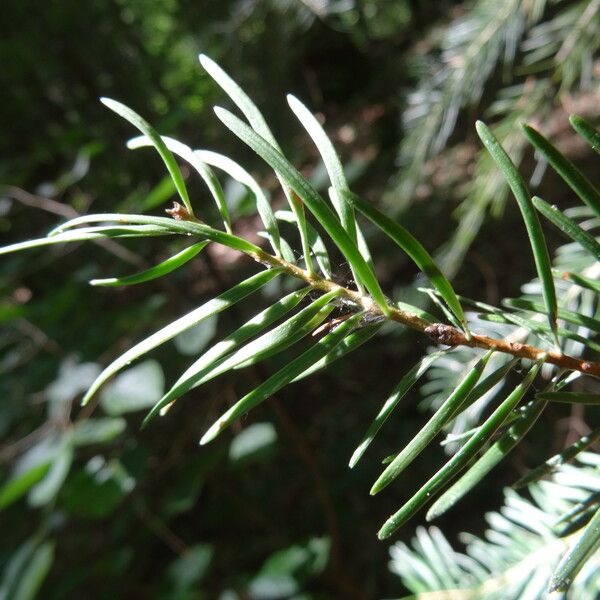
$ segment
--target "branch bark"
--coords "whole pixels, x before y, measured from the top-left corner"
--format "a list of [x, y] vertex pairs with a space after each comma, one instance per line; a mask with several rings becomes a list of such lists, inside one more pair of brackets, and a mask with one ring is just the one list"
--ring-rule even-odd
[[517, 357], [536, 361], [542, 359], [547, 363], [569, 370], [577, 371], [600, 378], [600, 363], [574, 357], [554, 351], [542, 349], [531, 345], [512, 342], [502, 339], [497, 339], [482, 335], [472, 334], [469, 339], [463, 332], [452, 326], [441, 323], [432, 324], [416, 315], [389, 305], [389, 315], [386, 317], [370, 297], [361, 295], [356, 291], [341, 286], [332, 281], [310, 274], [301, 268], [282, 259], [262, 251], [252, 258], [263, 264], [273, 267], [282, 267], [288, 274], [309, 284], [315, 289], [325, 292], [339, 290], [340, 296], [349, 300], [375, 318], [386, 318], [404, 325], [427, 335], [434, 343], [453, 347], [464, 346], [505, 353]]

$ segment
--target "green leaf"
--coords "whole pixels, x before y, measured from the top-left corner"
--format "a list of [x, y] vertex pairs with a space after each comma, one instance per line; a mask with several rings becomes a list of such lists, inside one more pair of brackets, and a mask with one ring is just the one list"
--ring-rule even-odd
[[522, 126], [527, 137], [534, 146], [546, 159], [553, 168], [580, 198], [584, 202], [598, 215], [600, 215], [600, 194], [593, 185], [577, 168], [573, 163], [569, 160], [546, 138], [530, 125], [524, 124]]
[[38, 593], [51, 567], [54, 560], [55, 546], [54, 542], [46, 541], [36, 548], [32, 554], [23, 570], [19, 576], [19, 580], [11, 594], [11, 600], [34, 600], [38, 597]]
[[234, 350], [244, 342], [265, 329], [270, 325], [293, 309], [305, 296], [311, 288], [307, 287], [291, 293], [256, 315], [239, 328], [227, 336], [202, 355], [186, 370], [163, 398], [152, 409], [144, 420], [142, 427], [146, 426], [156, 415], [173, 402], [173, 398], [177, 398], [185, 392], [185, 385], [197, 374], [204, 373], [217, 364], [220, 359]]
[[160, 155], [166, 166], [171, 176], [179, 194], [188, 212], [193, 215], [193, 211], [183, 177], [179, 167], [173, 155], [164, 142], [152, 126], [130, 108], [119, 102], [109, 98], [104, 97], [99, 100], [111, 110], [129, 122], [151, 140], [154, 146]]
[[262, 114], [254, 103], [250, 98], [234, 80], [213, 60], [204, 54], [199, 54], [199, 60], [202, 66], [218, 85], [222, 88], [238, 107], [247, 119], [254, 130], [272, 146], [279, 149], [279, 146], [276, 140], [266, 122]]
[[579, 244], [585, 249], [592, 254], [596, 260], [600, 260], [600, 244], [596, 241], [594, 237], [585, 231], [574, 221], [561, 212], [556, 206], [552, 206], [538, 197], [533, 197], [532, 201], [536, 209], [540, 212], [554, 225], [568, 237]]
[[375, 324], [363, 326], [357, 331], [351, 333], [343, 339], [341, 343], [325, 356], [293, 380], [294, 383], [309, 376], [321, 369], [352, 352], [365, 343], [375, 335], [384, 323], [375, 323]]
[[[199, 59], [201, 64], [207, 72], [226, 93], [242, 112], [255, 132], [264, 140], [267, 145], [274, 148], [280, 154], [281, 149], [261, 113], [254, 103], [241, 88], [220, 66], [205, 55], [200, 54]], [[299, 232], [307, 271], [312, 274], [313, 269], [306, 227], [306, 221], [303, 204], [297, 199], [282, 175], [278, 170], [274, 169], [282, 185], [287, 200], [296, 217]]]
[[352, 316], [298, 357], [289, 363], [241, 399], [229, 409], [209, 428], [200, 441], [201, 446], [208, 443], [216, 437], [236, 419], [247, 412], [278, 391], [332, 350], [336, 345], [340, 343], [350, 330], [355, 327], [363, 316], [362, 312]]
[[418, 240], [403, 227], [351, 192], [342, 192], [343, 196], [357, 209], [377, 226], [405, 252], [422, 272], [429, 278], [451, 310], [461, 323], [466, 332], [467, 330], [466, 320], [460, 303], [452, 286], [435, 263], [432, 257]]
[[[199, 386], [233, 369], [241, 368], [255, 364], [291, 346], [312, 331], [322, 322], [331, 311], [333, 307], [324, 310], [333, 298], [338, 295], [340, 291], [336, 290], [324, 295], [278, 326], [238, 349], [217, 360], [217, 356], [222, 356], [222, 351], [217, 352], [212, 351], [201, 357], [187, 369], [169, 391], [151, 411], [145, 422], [149, 421], [156, 413], [191, 389]], [[239, 330], [233, 334], [237, 347], [241, 335]]]
[[50, 468], [51, 464], [51, 460], [47, 460], [42, 463], [38, 464], [27, 470], [14, 476], [0, 488], [0, 511], [20, 499], [25, 494], [37, 483], [44, 478]]
[[82, 405], [86, 404], [104, 383], [117, 372], [135, 360], [184, 331], [196, 325], [205, 319], [228, 308], [249, 295], [255, 292], [268, 282], [281, 273], [281, 269], [274, 269], [261, 272], [238, 284], [226, 292], [202, 305], [189, 313], [167, 325], [127, 351], [105, 368], [92, 385], [82, 400]]
[[379, 492], [393, 481], [425, 448], [450, 420], [458, 413], [479, 379], [493, 352], [489, 351], [472, 367], [453, 392], [445, 401], [427, 423], [386, 468], [371, 488], [371, 494], [373, 495]]
[[195, 150], [194, 154], [207, 163], [226, 172], [231, 177], [249, 189], [255, 195], [257, 211], [266, 230], [276, 255], [281, 255], [281, 241], [279, 229], [276, 218], [270, 203], [262, 189], [255, 179], [243, 168], [237, 163], [231, 159], [221, 154], [212, 151], [202, 150]]
[[554, 272], [556, 276], [566, 281], [569, 281], [579, 286], [600, 294], [600, 281], [594, 280], [584, 276], [571, 272], [559, 272]]
[[424, 288], [418, 287], [417, 291], [427, 294], [430, 299], [440, 310], [448, 322], [458, 329], [462, 329], [462, 325], [454, 315], [444, 304], [441, 300], [440, 295], [430, 288]]
[[350, 190], [345, 176], [342, 165], [333, 145], [320, 124], [308, 108], [292, 95], [288, 94], [287, 98], [289, 106], [309, 134], [316, 146], [322, 158], [335, 192], [331, 198], [335, 198], [334, 207], [340, 218], [342, 225], [353, 242], [356, 242], [356, 222], [352, 205], [339, 193], [343, 190]]
[[483, 122], [477, 121], [476, 125], [477, 133], [504, 176], [510, 187], [518, 203], [527, 231], [532, 249], [538, 275], [542, 284], [543, 295], [550, 327], [558, 344], [558, 338], [556, 333], [557, 323], [557, 302], [555, 289], [551, 271], [551, 262], [542, 229], [526, 185], [512, 161], [494, 135]]
[[329, 315], [335, 307], [330, 301], [337, 295], [337, 290], [324, 295], [291, 318], [280, 325], [227, 356], [208, 377], [212, 379], [216, 375], [224, 373], [229, 370], [245, 368], [281, 352], [314, 331]]
[[[590, 493], [581, 500], [573, 505], [557, 519], [553, 525], [553, 530], [559, 537], [565, 537], [583, 528], [591, 519], [596, 510], [600, 505], [600, 492], [595, 491]], [[592, 487], [595, 487], [592, 483]]]
[[559, 391], [553, 392], [543, 392], [536, 395], [537, 399], [554, 402], [578, 404], [595, 405], [600, 404], [600, 393], [565, 392]]
[[[332, 273], [330, 261], [326, 247], [321, 238], [316, 230], [308, 221], [306, 224], [308, 242], [311, 248], [324, 277], [328, 279], [332, 279]], [[285, 222], [297, 224], [295, 214], [291, 211], [279, 210], [275, 212], [276, 218]]]
[[164, 375], [160, 364], [154, 360], [146, 360], [138, 365], [126, 370], [115, 378], [103, 391], [101, 395], [101, 406], [106, 413], [111, 416], [117, 416], [140, 410], [153, 405], [159, 400], [164, 391]]
[[239, 237], [213, 228], [203, 223], [192, 221], [150, 216], [113, 213], [105, 213], [80, 216], [69, 221], [52, 230], [48, 235], [52, 237], [62, 234], [66, 230], [84, 224], [94, 222], [107, 222], [114, 221], [121, 224], [139, 225], [154, 226], [154, 230], [160, 227], [162, 234], [176, 233], [194, 236], [212, 241], [256, 257], [262, 252], [259, 247]]
[[387, 302], [374, 273], [346, 232], [342, 227], [333, 212], [309, 182], [278, 152], [244, 123], [232, 114], [216, 106], [215, 111], [220, 120], [236, 135], [247, 144], [269, 164], [276, 172], [280, 173], [284, 180], [301, 199], [325, 229], [347, 260], [369, 292], [374, 300], [385, 315], [389, 313]]
[[464, 468], [490, 439], [506, 420], [512, 411], [516, 407], [535, 378], [541, 366], [542, 360], [531, 368], [523, 380], [492, 414], [476, 431], [460, 450], [433, 476], [419, 489], [417, 493], [389, 518], [378, 533], [378, 538], [383, 539], [388, 537], [418, 511], [435, 493]]
[[[558, 317], [572, 323], [585, 327], [594, 331], [600, 333], [600, 321], [591, 317], [565, 309], [559, 308], [558, 313]], [[524, 298], [517, 298], [513, 299], [505, 299], [503, 302], [506, 306], [523, 310], [527, 310], [544, 314], [545, 307], [540, 303]]]
[[[160, 136], [168, 150], [185, 160], [194, 168], [204, 181], [212, 195], [227, 232], [232, 234], [231, 218], [222, 188], [219, 181], [211, 169], [192, 151], [190, 147], [170, 137]], [[130, 139], [127, 143], [127, 147], [131, 149], [136, 149], [149, 146], [154, 144], [152, 140], [145, 135]]]
[[103, 279], [94, 279], [89, 282], [94, 286], [104, 286], [108, 287], [113, 286], [132, 285], [147, 282], [161, 277], [175, 270], [199, 254], [209, 242], [204, 241], [194, 244], [155, 266], [136, 274], [122, 277], [118, 277]]
[[570, 446], [561, 452], [553, 456], [518, 480], [513, 486], [514, 489], [520, 489], [541, 478], [555, 471], [562, 465], [576, 457], [579, 454], [600, 440], [600, 427], [582, 437]]
[[173, 233], [160, 227], [149, 227], [144, 225], [140, 226], [131, 225], [126, 227], [110, 226], [84, 228], [74, 231], [68, 231], [49, 237], [41, 238], [17, 243], [6, 246], [0, 248], [0, 255], [2, 255], [38, 247], [56, 244], [68, 243], [108, 238], [133, 237], [154, 237], [164, 235], [170, 235]]
[[426, 311], [420, 308], [402, 301], [396, 301], [397, 307], [405, 312], [411, 313], [415, 315], [421, 319], [428, 322], [432, 324], [436, 323], [440, 320]]
[[88, 418], [75, 424], [73, 434], [73, 442], [75, 446], [84, 446], [98, 444], [105, 444], [110, 442], [126, 430], [126, 419], [119, 417], [106, 417], [104, 418]]
[[144, 213], [151, 211], [167, 202], [171, 197], [177, 193], [177, 190], [170, 175], [167, 174], [149, 191], [139, 198], [139, 212]]
[[572, 548], [567, 551], [556, 568], [552, 576], [549, 587], [549, 592], [562, 591], [567, 591], [578, 573], [585, 563], [599, 547], [600, 543], [600, 509], [599, 507], [582, 534]]
[[571, 115], [569, 118], [571, 124], [578, 134], [582, 136], [591, 147], [600, 155], [600, 133], [584, 119], [577, 115]]
[[354, 452], [349, 462], [349, 467], [352, 468], [356, 465], [367, 449], [380, 429], [401, 400], [428, 369], [434, 361], [445, 353], [442, 352], [435, 352], [424, 357], [409, 371], [403, 377], [394, 389], [365, 433], [360, 443]]
[[477, 384], [468, 395], [463, 404], [457, 408], [456, 412], [452, 415], [451, 419], [458, 415], [459, 412], [463, 412], [492, 389], [496, 385], [502, 381], [508, 373], [517, 363], [519, 359], [514, 358], [496, 369]]
[[547, 402], [538, 400], [531, 403], [522, 409], [517, 421], [472, 465], [464, 475], [445, 492], [430, 508], [426, 517], [428, 521], [437, 518], [446, 512], [475, 487], [524, 437], [545, 409]]

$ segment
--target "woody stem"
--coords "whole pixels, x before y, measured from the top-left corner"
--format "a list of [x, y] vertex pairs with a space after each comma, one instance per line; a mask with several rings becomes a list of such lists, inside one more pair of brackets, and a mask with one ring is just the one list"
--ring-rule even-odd
[[440, 323], [432, 324], [416, 315], [393, 306], [388, 305], [389, 313], [386, 317], [371, 298], [315, 274], [311, 274], [297, 266], [261, 250], [251, 257], [261, 263], [273, 267], [283, 268], [287, 274], [305, 282], [315, 289], [325, 292], [337, 290], [340, 296], [349, 300], [374, 317], [386, 318], [426, 334], [435, 343], [454, 347], [461, 346], [491, 350], [530, 360], [540, 360], [568, 370], [577, 371], [600, 378], [600, 362], [588, 361], [554, 351], [546, 350], [530, 345], [473, 334], [468, 339], [463, 332], [452, 326]]

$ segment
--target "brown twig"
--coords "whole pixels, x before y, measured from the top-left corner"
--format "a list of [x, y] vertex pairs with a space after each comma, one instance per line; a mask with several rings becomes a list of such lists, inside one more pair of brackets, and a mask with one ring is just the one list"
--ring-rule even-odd
[[[248, 256], [265, 266], [283, 269], [286, 273], [307, 283], [315, 290], [324, 292], [337, 291], [338, 297], [345, 298], [374, 319], [385, 319], [397, 322], [427, 335], [435, 343], [452, 347], [465, 346], [509, 354], [515, 357], [537, 361], [541, 360], [567, 370], [576, 371], [600, 378], [600, 363], [577, 358], [554, 351], [541, 349], [531, 345], [480, 335], [467, 335], [455, 327], [441, 323], [432, 324], [416, 315], [387, 304], [385, 312], [369, 297], [312, 273], [258, 248], [256, 251], [247, 251]], [[204, 224], [188, 213], [179, 203], [174, 203], [174, 208], [166, 212], [177, 215], [177, 219]]]
[[540, 360], [568, 370], [577, 371], [600, 378], [600, 363], [574, 357], [554, 351], [542, 349], [531, 345], [512, 342], [502, 339], [497, 339], [482, 335], [471, 335], [469, 339], [463, 332], [452, 326], [440, 323], [432, 324], [412, 313], [388, 305], [388, 315], [384, 315], [381, 310], [370, 297], [362, 295], [356, 291], [341, 286], [334, 282], [309, 273], [296, 265], [289, 263], [281, 258], [273, 256], [261, 250], [253, 259], [270, 266], [283, 268], [290, 275], [306, 282], [315, 289], [325, 292], [337, 290], [341, 296], [354, 303], [373, 317], [384, 318], [400, 323], [429, 336], [432, 341], [440, 345], [455, 346], [465, 346], [509, 354], [515, 357], [533, 360]]

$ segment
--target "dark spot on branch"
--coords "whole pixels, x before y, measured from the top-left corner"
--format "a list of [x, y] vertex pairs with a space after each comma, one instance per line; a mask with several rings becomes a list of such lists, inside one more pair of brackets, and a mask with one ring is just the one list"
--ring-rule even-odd
[[435, 343], [450, 346], [455, 346], [460, 345], [463, 339], [462, 334], [453, 327], [442, 323], [436, 323], [425, 328], [425, 332]]

